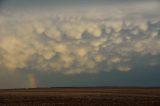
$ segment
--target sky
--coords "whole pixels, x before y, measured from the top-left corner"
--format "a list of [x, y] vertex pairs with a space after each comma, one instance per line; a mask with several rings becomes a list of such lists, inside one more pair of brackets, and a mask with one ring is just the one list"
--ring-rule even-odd
[[0, 89], [23, 88], [52, 87], [68, 87], [109, 86], [160, 86], [160, 17], [160, 0], [0, 0]]

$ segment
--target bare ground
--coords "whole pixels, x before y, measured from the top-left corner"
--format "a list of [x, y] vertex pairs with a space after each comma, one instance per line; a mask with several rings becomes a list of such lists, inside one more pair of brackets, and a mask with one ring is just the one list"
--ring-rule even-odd
[[160, 106], [160, 88], [50, 88], [44, 89], [40, 88], [42, 89], [20, 89], [4, 90], [0, 90], [0, 106]]

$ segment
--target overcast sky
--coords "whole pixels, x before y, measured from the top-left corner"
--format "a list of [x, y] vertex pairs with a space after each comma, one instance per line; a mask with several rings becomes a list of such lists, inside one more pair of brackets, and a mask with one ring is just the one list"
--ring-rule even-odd
[[0, 77], [0, 88], [14, 88], [37, 87], [73, 86], [160, 86], [160, 17], [160, 12], [159, 14], [160, 6], [158, 0], [0, 0]]

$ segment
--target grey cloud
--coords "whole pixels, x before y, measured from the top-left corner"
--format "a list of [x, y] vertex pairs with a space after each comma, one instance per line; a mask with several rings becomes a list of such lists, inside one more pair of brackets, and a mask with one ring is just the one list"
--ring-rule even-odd
[[[37, 70], [50, 71], [68, 74], [92, 73], [96, 73], [102, 70], [109, 71], [115, 70], [125, 72], [132, 70], [132, 60], [135, 55], [137, 56], [135, 57], [149, 55], [149, 58], [156, 55], [157, 57], [160, 53], [160, 39], [159, 37], [160, 21], [159, 17], [144, 17], [144, 14], [141, 14], [142, 17], [134, 19], [128, 17], [129, 13], [134, 13], [135, 10], [124, 13], [120, 11], [118, 17], [116, 13], [118, 10], [114, 10], [115, 14], [105, 15], [102, 11], [100, 15], [93, 14], [89, 11], [85, 12], [89, 14], [80, 14], [78, 15], [74, 13], [66, 14], [60, 14], [56, 15], [51, 13], [52, 14], [41, 16], [35, 14], [31, 16], [29, 15], [14, 15], [10, 14], [10, 17], [4, 15], [0, 24], [0, 68], [9, 71], [13, 72], [19, 70], [23, 70], [29, 68], [32, 70]], [[160, 60], [153, 60], [147, 63], [149, 65], [160, 65], [156, 62]]]

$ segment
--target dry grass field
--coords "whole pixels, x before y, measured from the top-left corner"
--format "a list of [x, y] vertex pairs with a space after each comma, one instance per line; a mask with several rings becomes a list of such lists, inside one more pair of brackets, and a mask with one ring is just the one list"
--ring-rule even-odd
[[160, 106], [160, 88], [42, 88], [40, 89], [20, 89], [4, 90], [0, 90], [0, 106]]

